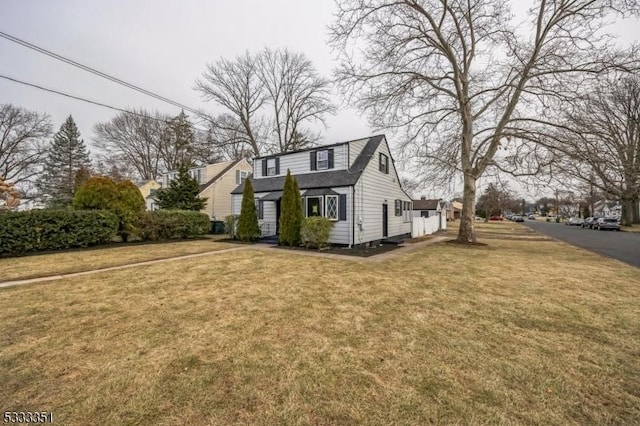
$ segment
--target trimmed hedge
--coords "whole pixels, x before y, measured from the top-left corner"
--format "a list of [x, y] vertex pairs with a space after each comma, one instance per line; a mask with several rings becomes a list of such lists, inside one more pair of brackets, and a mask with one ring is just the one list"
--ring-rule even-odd
[[155, 211], [150, 211], [143, 214], [138, 225], [137, 233], [140, 238], [145, 241], [150, 241], [181, 238], [194, 238], [208, 233], [210, 228], [210, 220], [208, 215], [194, 211], [174, 210], [159, 210]]
[[88, 211], [76, 210], [50, 210], [46, 209], [21, 212], [9, 212], [0, 214], [0, 255], [11, 255], [48, 250], [56, 250], [104, 244], [112, 241], [118, 229], [118, 217], [111, 212], [99, 210]]

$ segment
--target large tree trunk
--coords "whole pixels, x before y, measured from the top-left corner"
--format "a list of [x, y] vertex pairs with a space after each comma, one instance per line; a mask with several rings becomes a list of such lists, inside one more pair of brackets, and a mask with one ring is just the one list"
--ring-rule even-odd
[[463, 243], [476, 243], [475, 225], [474, 227], [475, 211], [476, 187], [476, 177], [468, 173], [465, 173], [464, 178], [463, 205], [459, 230], [457, 238], [457, 241]]
[[623, 226], [631, 226], [633, 222], [634, 218], [634, 208], [636, 208], [636, 204], [633, 199], [624, 197], [626, 198], [622, 198], [622, 207], [620, 223]]
[[633, 203], [633, 218], [632, 223], [635, 224], [640, 224], [640, 200], [635, 199]]

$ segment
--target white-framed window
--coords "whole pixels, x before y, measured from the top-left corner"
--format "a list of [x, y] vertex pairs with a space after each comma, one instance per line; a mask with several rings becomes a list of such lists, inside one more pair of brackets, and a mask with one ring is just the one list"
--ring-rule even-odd
[[317, 170], [325, 170], [329, 168], [329, 155], [328, 150], [322, 150], [316, 152], [316, 158]]
[[189, 171], [189, 175], [199, 183], [201, 183], [202, 171], [202, 169], [193, 169]]
[[404, 207], [403, 212], [404, 212], [403, 219], [404, 222], [409, 222], [411, 221], [412, 209], [412, 203], [410, 202], [406, 202], [406, 201], [402, 203]]
[[267, 176], [274, 176], [277, 174], [276, 163], [276, 159], [274, 158], [271, 158], [267, 159]]
[[306, 197], [306, 207], [305, 211], [307, 217], [323, 216], [322, 202], [323, 198], [322, 196], [314, 196], [312, 197]]
[[245, 180], [248, 174], [248, 172], [246, 171], [242, 171], [238, 170], [236, 173], [236, 184], [239, 185]]
[[338, 211], [339, 195], [325, 195], [325, 217], [333, 221], [337, 221], [339, 218], [338, 213], [339, 209]]

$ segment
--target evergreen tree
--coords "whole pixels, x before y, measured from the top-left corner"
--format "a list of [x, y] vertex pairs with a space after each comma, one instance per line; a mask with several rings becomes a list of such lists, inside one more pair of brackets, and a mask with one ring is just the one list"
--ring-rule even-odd
[[246, 179], [243, 194], [240, 216], [237, 229], [237, 235], [239, 240], [244, 241], [255, 241], [259, 238], [261, 233], [258, 222], [257, 214], [255, 206], [253, 186], [250, 179]]
[[176, 178], [170, 182], [168, 188], [164, 188], [156, 192], [156, 198], [158, 205], [161, 209], [173, 209], [199, 211], [205, 207], [207, 198], [199, 198], [200, 186], [196, 179], [190, 176], [186, 167], [181, 167]]
[[71, 114], [60, 128], [59, 132], [54, 135], [53, 142], [47, 154], [42, 175], [37, 184], [39, 190], [49, 207], [60, 208], [70, 206], [76, 186], [76, 174], [83, 168], [88, 169], [91, 164], [89, 154], [73, 119]]
[[195, 137], [192, 124], [183, 110], [179, 115], [170, 120], [166, 129], [161, 146], [160, 153], [164, 161], [164, 166], [169, 170], [178, 170], [184, 167], [188, 168], [193, 166], [194, 158], [196, 154]]
[[296, 204], [295, 202], [296, 207], [294, 217], [294, 235], [297, 246], [301, 241], [301, 229], [304, 218], [303, 205], [302, 199], [299, 188], [298, 183], [296, 177], [293, 178], [295, 198]]
[[281, 203], [281, 210], [279, 222], [279, 242], [281, 245], [296, 246], [300, 243], [300, 229], [302, 218], [302, 210], [299, 190], [296, 179], [291, 176], [289, 169], [285, 181]]

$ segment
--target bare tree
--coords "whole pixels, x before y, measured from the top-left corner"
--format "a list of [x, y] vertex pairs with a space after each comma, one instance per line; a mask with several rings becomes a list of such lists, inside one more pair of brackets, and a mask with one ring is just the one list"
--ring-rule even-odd
[[207, 67], [202, 79], [196, 81], [196, 90], [200, 91], [205, 99], [213, 101], [224, 108], [227, 115], [234, 119], [221, 122], [215, 127], [234, 133], [241, 132], [242, 138], [252, 149], [255, 156], [268, 152], [285, 152], [316, 143], [320, 139], [320, 135], [304, 128], [305, 125], [316, 122], [323, 124], [325, 116], [334, 112], [336, 107], [330, 102], [330, 82], [319, 76], [310, 60], [300, 53], [294, 53], [287, 50], [266, 50], [257, 54], [246, 53], [232, 60], [221, 59]]
[[38, 166], [46, 153], [47, 139], [51, 133], [51, 124], [48, 115], [30, 111], [8, 104], [2, 104], [0, 108], [0, 179], [8, 183], [19, 186], [27, 185], [38, 174], [40, 169]]
[[257, 58], [259, 66], [259, 77], [264, 87], [266, 95], [266, 102], [272, 109], [271, 127], [277, 143], [275, 147], [278, 152], [286, 152], [303, 148], [310, 146], [318, 142], [320, 135], [302, 127], [305, 123], [316, 121], [326, 125], [324, 119], [326, 115], [335, 113], [335, 107], [330, 101], [330, 84], [328, 80], [319, 76], [312, 62], [302, 54], [291, 52], [287, 49], [273, 51], [267, 48]]
[[122, 159], [126, 164], [136, 170], [139, 178], [146, 180], [155, 179], [164, 171], [161, 152], [167, 124], [169, 118], [156, 112], [153, 116], [142, 109], [133, 113], [119, 113], [106, 123], [99, 123], [94, 126], [95, 139], [96, 145], [106, 157]]
[[208, 65], [202, 80], [196, 80], [196, 90], [200, 91], [205, 99], [213, 101], [224, 108], [230, 114], [237, 119], [248, 144], [252, 147], [254, 155], [258, 156], [263, 149], [265, 124], [259, 116], [259, 112], [265, 102], [263, 85], [259, 77], [258, 65], [253, 56], [246, 52], [243, 56], [239, 56], [234, 60], [229, 60], [222, 58], [215, 63]]
[[496, 167], [501, 159], [497, 152], [510, 139], [517, 145], [537, 143], [541, 129], [554, 124], [552, 106], [571, 98], [589, 78], [607, 69], [633, 63], [628, 54], [618, 52], [610, 35], [602, 31], [611, 12], [626, 15], [638, 12], [637, 1], [589, 0], [539, 0], [529, 12], [529, 20], [519, 27], [514, 25], [509, 2], [505, 0], [337, 0], [338, 10], [331, 31], [331, 42], [338, 52], [341, 64], [336, 73], [342, 89], [357, 107], [368, 112], [372, 124], [379, 128], [394, 128], [403, 131], [402, 151], [420, 160], [423, 172], [446, 178], [462, 175], [464, 192], [462, 217], [458, 237], [458, 242], [475, 242], [474, 213], [477, 180], [489, 168]]
[[199, 161], [208, 164], [226, 160], [238, 160], [244, 158], [249, 158], [255, 155], [254, 149], [247, 138], [242, 125], [236, 118], [229, 114], [223, 114], [219, 116], [208, 120], [208, 130], [205, 132], [197, 132], [197, 152], [196, 156]]
[[550, 146], [557, 156], [555, 166], [561, 175], [570, 177], [589, 184], [613, 198], [619, 199], [622, 204], [621, 224], [630, 226], [635, 220], [634, 210], [640, 197], [640, 76], [615, 76], [608, 79], [604, 79], [585, 95], [574, 100], [564, 114], [565, 126], [557, 134]]

